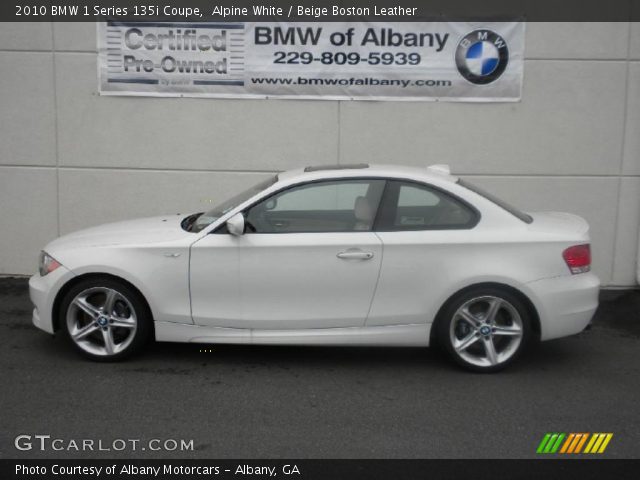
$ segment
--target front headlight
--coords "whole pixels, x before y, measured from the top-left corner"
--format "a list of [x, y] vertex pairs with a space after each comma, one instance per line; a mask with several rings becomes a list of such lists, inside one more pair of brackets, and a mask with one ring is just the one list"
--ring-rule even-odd
[[52, 257], [45, 252], [41, 251], [39, 259], [39, 272], [42, 277], [52, 272], [62, 265]]

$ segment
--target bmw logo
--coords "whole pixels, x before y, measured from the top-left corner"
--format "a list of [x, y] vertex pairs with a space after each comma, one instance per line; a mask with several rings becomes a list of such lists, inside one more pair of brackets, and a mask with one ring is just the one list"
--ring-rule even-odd
[[475, 30], [462, 38], [456, 50], [455, 57], [456, 65], [461, 75], [471, 83], [482, 85], [491, 83], [500, 77], [507, 67], [509, 56], [507, 44], [501, 36], [490, 30]]
[[482, 328], [481, 326], [480, 333], [483, 335], [489, 335], [491, 332], [491, 328], [487, 326], [483, 326]]

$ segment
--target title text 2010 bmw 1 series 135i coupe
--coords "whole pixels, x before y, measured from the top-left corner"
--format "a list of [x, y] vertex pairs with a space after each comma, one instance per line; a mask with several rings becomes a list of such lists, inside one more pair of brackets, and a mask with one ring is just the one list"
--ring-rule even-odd
[[582, 218], [564, 213], [523, 213], [451, 174], [446, 166], [419, 168], [359, 164], [328, 167], [312, 167], [280, 173], [224, 202], [206, 213], [132, 220], [95, 227], [61, 237], [47, 245], [41, 255], [39, 272], [29, 280], [34, 324], [49, 333], [62, 332], [79, 352], [94, 360], [124, 359], [153, 337], [159, 341], [250, 344], [361, 345], [417, 346], [440, 345], [458, 364], [475, 371], [497, 371], [512, 362], [532, 339], [546, 340], [576, 334], [588, 325], [598, 304], [599, 279], [590, 271], [591, 258], [587, 224]]

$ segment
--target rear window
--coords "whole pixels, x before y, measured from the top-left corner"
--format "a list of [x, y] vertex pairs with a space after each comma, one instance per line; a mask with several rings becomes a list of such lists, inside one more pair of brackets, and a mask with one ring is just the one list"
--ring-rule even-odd
[[408, 181], [396, 180], [388, 180], [378, 217], [376, 230], [381, 231], [443, 230], [452, 229], [471, 229], [477, 224], [479, 217], [476, 211], [453, 196], [426, 185]]
[[459, 179], [457, 183], [462, 186], [482, 196], [510, 213], [522, 221], [529, 224], [533, 222], [533, 218], [529, 215], [516, 208], [486, 191], [477, 186], [460, 179]]

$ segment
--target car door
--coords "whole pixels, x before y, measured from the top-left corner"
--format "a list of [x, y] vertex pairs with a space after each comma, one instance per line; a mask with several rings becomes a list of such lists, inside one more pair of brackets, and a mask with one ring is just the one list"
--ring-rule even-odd
[[273, 194], [245, 210], [245, 234], [233, 237], [222, 228], [195, 243], [191, 253], [192, 313], [195, 324], [222, 327], [281, 330], [363, 326], [370, 308], [382, 260], [382, 244], [372, 227], [386, 181], [377, 179], [347, 179], [299, 184]]
[[432, 313], [438, 309], [452, 288], [472, 263], [477, 248], [470, 246], [470, 231], [478, 222], [480, 213], [461, 199], [430, 185], [406, 180], [389, 180], [387, 184], [374, 230], [384, 244], [384, 256], [375, 297], [366, 324], [372, 326], [428, 323]]

